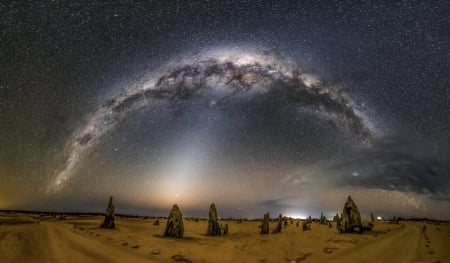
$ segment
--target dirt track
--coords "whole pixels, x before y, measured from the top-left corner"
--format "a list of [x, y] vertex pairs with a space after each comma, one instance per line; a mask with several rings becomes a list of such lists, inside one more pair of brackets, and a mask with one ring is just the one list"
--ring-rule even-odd
[[336, 259], [327, 262], [409, 262], [420, 262], [423, 260], [420, 251], [420, 246], [425, 240], [420, 228], [416, 225], [407, 224], [400, 228], [395, 230], [389, 235], [380, 235], [379, 237], [368, 242], [360, 245], [349, 251], [343, 251], [339, 253], [336, 253]]
[[100, 240], [92, 238], [90, 235], [85, 235], [76, 231], [67, 224], [55, 222], [41, 222], [41, 224], [21, 226], [20, 231], [10, 231], [1, 235], [0, 246], [1, 254], [3, 258], [1, 262], [99, 262], [153, 262], [150, 260], [128, 252], [121, 247], [117, 247], [106, 244]]

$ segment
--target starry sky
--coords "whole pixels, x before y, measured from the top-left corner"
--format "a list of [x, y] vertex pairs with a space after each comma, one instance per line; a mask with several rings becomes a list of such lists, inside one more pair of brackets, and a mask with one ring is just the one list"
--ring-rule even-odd
[[110, 1], [69, 1], [8, 1], [0, 5], [0, 209], [100, 212], [104, 210], [110, 195], [114, 196], [117, 212], [147, 215], [166, 215], [173, 203], [177, 203], [186, 216], [206, 216], [210, 203], [215, 202], [220, 216], [256, 218], [267, 212], [297, 217], [331, 215], [341, 211], [347, 196], [351, 195], [364, 216], [424, 216], [450, 220], [450, 34], [449, 3], [445, 1]]

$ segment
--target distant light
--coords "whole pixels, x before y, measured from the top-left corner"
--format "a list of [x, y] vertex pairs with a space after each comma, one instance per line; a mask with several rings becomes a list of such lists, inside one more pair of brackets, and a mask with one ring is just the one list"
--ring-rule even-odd
[[353, 172], [352, 175], [356, 177], [360, 175], [359, 174], [358, 172]]
[[382, 220], [382, 217], [378, 216], [377, 215], [377, 220]]
[[286, 214], [287, 217], [297, 219], [306, 219], [307, 217], [303, 215], [299, 214]]

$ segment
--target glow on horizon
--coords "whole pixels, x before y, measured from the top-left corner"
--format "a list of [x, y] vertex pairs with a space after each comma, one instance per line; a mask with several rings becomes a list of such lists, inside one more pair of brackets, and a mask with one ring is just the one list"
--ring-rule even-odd
[[295, 219], [301, 219], [303, 220], [307, 218], [308, 217], [303, 214], [289, 213], [284, 216]]

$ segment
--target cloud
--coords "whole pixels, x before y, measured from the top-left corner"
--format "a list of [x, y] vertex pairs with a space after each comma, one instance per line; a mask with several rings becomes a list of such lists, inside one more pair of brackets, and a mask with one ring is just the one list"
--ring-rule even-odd
[[437, 200], [450, 200], [450, 169], [444, 160], [449, 160], [449, 156], [435, 156], [432, 151], [419, 144], [400, 138], [385, 138], [376, 140], [370, 147], [365, 147], [347, 155], [331, 161], [317, 163], [309, 167], [301, 167], [294, 173], [287, 175], [280, 182], [284, 184], [289, 184], [299, 188], [311, 185], [331, 187], [340, 187], [351, 186], [421, 194]]

